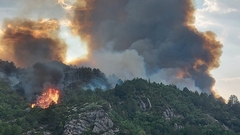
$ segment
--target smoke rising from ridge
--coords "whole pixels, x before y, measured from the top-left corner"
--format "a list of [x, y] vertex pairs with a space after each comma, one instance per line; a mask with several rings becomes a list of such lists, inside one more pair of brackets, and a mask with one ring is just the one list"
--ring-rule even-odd
[[2, 51], [7, 59], [15, 62], [19, 66], [25, 67], [30, 66], [38, 62], [44, 62], [48, 61], [53, 60], [63, 61], [65, 57], [66, 51], [66, 45], [58, 36], [59, 25], [57, 20], [42, 20], [34, 21], [26, 19], [22, 19], [16, 18], [17, 19], [6, 20], [3, 25], [3, 32], [1, 41], [2, 45], [0, 46], [6, 51]]
[[59, 90], [62, 90], [64, 86], [63, 87], [64, 73], [64, 65], [55, 61], [52, 62], [48, 62], [42, 63], [39, 62], [34, 64], [33, 66], [23, 70], [19, 76], [19, 80], [21, 80], [21, 82], [18, 87], [24, 89], [24, 92], [27, 98], [31, 99], [35, 94], [39, 94], [45, 90], [49, 88], [55, 88]]
[[[194, 12], [195, 10], [191, 0], [180, 0], [176, 1], [172, 0], [123, 0], [119, 1], [113, 0], [85, 0], [85, 4], [82, 4], [82, 0], [77, 0], [72, 17], [72, 21], [74, 30], [78, 29], [78, 32], [81, 37], [88, 37], [89, 46], [92, 50], [93, 54], [91, 59], [87, 65], [95, 65], [106, 71], [112, 71], [112, 65], [121, 65], [123, 61], [115, 58], [121, 51], [123, 55], [125, 51], [132, 50], [133, 55], [142, 59], [134, 59], [133, 62], [131, 58], [125, 58], [125, 61], [129, 61], [133, 65], [141, 62], [146, 67], [139, 75], [144, 74], [148, 77], [155, 76], [156, 80], [159, 78], [160, 80], [166, 77], [162, 76], [156, 77], [156, 75], [164, 69], [168, 69], [168, 68], [176, 70], [178, 72], [170, 72], [175, 76], [175, 80], [188, 79], [204, 92], [210, 92], [215, 82], [214, 78], [211, 75], [209, 71], [219, 66], [219, 61], [222, 51], [221, 52], [222, 45], [215, 38], [214, 32], [199, 32], [194, 26]], [[139, 67], [129, 66], [127, 71], [120, 74], [130, 74], [135, 70], [139, 70]], [[102, 49], [112, 55], [106, 57], [104, 53], [100, 56]], [[101, 61], [94, 64], [93, 60], [102, 57]], [[115, 66], [116, 72], [121, 68]], [[138, 77], [135, 73], [133, 77]], [[179, 72], [182, 76], [178, 76]], [[113, 57], [113, 60], [108, 59]], [[103, 66], [107, 64], [108, 66]]]
[[3, 31], [1, 37], [1, 53], [2, 53], [1, 57], [5, 58], [5, 60], [14, 61], [15, 64], [22, 67], [28, 67], [25, 69], [20, 70], [15, 74], [17, 81], [18, 79], [18, 84], [13, 86], [18, 90], [23, 90], [26, 97], [31, 101], [35, 94], [39, 94], [45, 90], [49, 88], [56, 88], [60, 90], [63, 88], [63, 83], [64, 75], [63, 66], [55, 62], [49, 62], [54, 60], [62, 62], [65, 60], [66, 51], [67, 47], [64, 41], [60, 39], [58, 34], [60, 25], [57, 20], [44, 19], [46, 20], [34, 20], [18, 18], [4, 20]]
[[[108, 75], [114, 74], [122, 79], [132, 79], [136, 77], [149, 78], [153, 81], [169, 84], [176, 84], [179, 88], [188, 87], [197, 90], [210, 93], [215, 82], [215, 80], [211, 75], [209, 71], [219, 66], [219, 61], [222, 51], [221, 52], [222, 44], [215, 39], [215, 34], [210, 31], [204, 32], [199, 32], [194, 26], [194, 8], [192, 0], [95, 0], [78, 0], [74, 3], [61, 0], [52, 1], [44, 0], [37, 0], [36, 1], [24, 0], [15, 2], [23, 5], [18, 15], [25, 14], [24, 17], [28, 17], [32, 15], [39, 20], [17, 18], [5, 20], [2, 27], [0, 45], [1, 59], [13, 61], [19, 66], [25, 67], [33, 65], [38, 62], [44, 62], [54, 60], [64, 62], [66, 58], [66, 53], [67, 47], [64, 41], [59, 36], [59, 22], [68, 18], [71, 23], [68, 27], [71, 27], [73, 34], [78, 34], [88, 45], [89, 56], [83, 60], [81, 58], [79, 65], [89, 66], [98, 68]], [[56, 18], [44, 20], [43, 17]], [[28, 5], [24, 4], [29, 1]]]

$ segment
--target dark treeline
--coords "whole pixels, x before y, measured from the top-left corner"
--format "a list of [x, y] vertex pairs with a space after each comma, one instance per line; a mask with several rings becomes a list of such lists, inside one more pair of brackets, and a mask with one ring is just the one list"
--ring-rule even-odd
[[[51, 105], [48, 109], [35, 108], [31, 109], [29, 101], [15, 91], [5, 82], [0, 82], [0, 134], [7, 135], [23, 134], [33, 130], [39, 134], [49, 130], [52, 134], [62, 134], [63, 132], [65, 123], [71, 114], [76, 112], [69, 112], [68, 109], [73, 106], [80, 108], [87, 103], [96, 103], [101, 105], [106, 112], [108, 112], [113, 122], [115, 127], [119, 128], [118, 134], [123, 135], [129, 134], [130, 135], [136, 134], [145, 135], [157, 135], [161, 134], [166, 135], [176, 134], [185, 135], [203, 135], [201, 134], [208, 135], [229, 135], [240, 134], [240, 104], [237, 97], [232, 95], [226, 104], [223, 98], [215, 98], [212, 94], [200, 93], [191, 91], [186, 88], [180, 90], [174, 85], [167, 85], [149, 82], [151, 80], [136, 79], [124, 81], [121, 85], [117, 85], [112, 89], [104, 90], [97, 88], [93, 90], [87, 89], [83, 89], [82, 83], [80, 83], [74, 87], [70, 86], [65, 88], [61, 93], [60, 103], [56, 105]], [[85, 134], [94, 134], [89, 132]]]

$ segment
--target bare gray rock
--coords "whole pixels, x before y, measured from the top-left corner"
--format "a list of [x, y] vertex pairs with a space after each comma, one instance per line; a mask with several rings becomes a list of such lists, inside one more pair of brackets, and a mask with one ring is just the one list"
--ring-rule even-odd
[[179, 130], [183, 128], [184, 127], [176, 123], [174, 123], [174, 126], [175, 130]]
[[150, 110], [152, 107], [151, 103], [148, 97], [147, 99], [144, 94], [143, 96], [139, 97], [141, 96], [137, 96], [137, 99], [139, 103], [140, 108], [144, 111]]
[[167, 108], [163, 113], [163, 115], [166, 120], [170, 120], [171, 118], [175, 117], [174, 112], [173, 114], [173, 109], [171, 108]]
[[[76, 110], [81, 110], [77, 116], [78, 116], [77, 118], [73, 118], [66, 123], [64, 127], [64, 130], [63, 135], [78, 135], [82, 134], [87, 131], [91, 130], [93, 133], [97, 133], [104, 132], [103, 135], [113, 135], [115, 134], [117, 130], [114, 130], [112, 129], [114, 124], [110, 118], [107, 112], [106, 112], [102, 109], [100, 105], [91, 104], [87, 104], [87, 105], [80, 109], [76, 108]], [[93, 109], [92, 107], [94, 106], [95, 108]]]

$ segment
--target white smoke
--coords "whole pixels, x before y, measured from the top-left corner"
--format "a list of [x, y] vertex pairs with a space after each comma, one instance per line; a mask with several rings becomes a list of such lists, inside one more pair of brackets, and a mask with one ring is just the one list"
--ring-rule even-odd
[[194, 91], [202, 92], [201, 91], [198, 87], [195, 86], [195, 81], [193, 79], [189, 78], [185, 78], [177, 77], [178, 75], [181, 71], [181, 69], [177, 68], [165, 68], [158, 70], [156, 73], [148, 77], [152, 80], [150, 81], [158, 82], [158, 83], [160, 82], [164, 84], [168, 84], [166, 85], [172, 84], [176, 85], [179, 89], [184, 89], [182, 88], [186, 87], [191, 90]]
[[95, 67], [100, 69], [104, 73], [108, 76], [114, 74], [121, 79], [126, 80], [132, 79], [135, 77], [147, 78], [146, 77], [144, 60], [142, 56], [138, 55], [137, 51], [135, 50], [128, 50], [121, 52], [115, 52], [104, 49], [101, 50], [97, 51], [91, 56], [91, 60], [85, 65], [88, 66]]
[[[195, 82], [194, 80], [190, 78], [178, 77], [182, 70], [178, 68], [165, 68], [159, 69], [155, 72], [151, 74], [148, 74], [146, 68], [144, 58], [140, 55], [138, 53], [135, 49], [128, 49], [124, 51], [120, 52], [114, 51], [111, 50], [111, 46], [110, 48], [109, 45], [107, 49], [102, 49], [97, 51], [91, 56], [89, 61], [82, 65], [89, 66], [99, 68], [104, 73], [108, 76], [108, 80], [110, 84], [114, 87], [118, 82], [117, 82], [119, 79], [124, 80], [129, 80], [133, 79], [137, 77], [145, 79], [150, 79], [150, 80], [158, 83], [162, 83], [167, 85], [172, 84], [176, 85], [179, 89], [183, 89], [185, 87], [193, 91], [195, 91], [202, 92], [199, 88], [195, 86]], [[140, 43], [145, 42], [149, 40], [142, 41], [138, 41], [138, 43]], [[131, 46], [137, 46], [137, 43], [135, 43]], [[150, 52], [146, 51], [146, 56], [148, 52], [149, 53]], [[144, 51], [144, 48], [141, 50]]]
[[0, 80], [7, 81], [10, 85], [11, 86], [13, 87], [14, 86], [20, 82], [16, 75], [12, 74], [13, 75], [6, 75], [5, 73], [1, 72], [0, 73]]

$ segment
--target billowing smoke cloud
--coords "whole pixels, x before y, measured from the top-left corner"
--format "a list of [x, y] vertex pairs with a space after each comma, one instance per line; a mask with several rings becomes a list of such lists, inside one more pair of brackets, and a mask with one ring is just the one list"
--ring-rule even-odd
[[[48, 62], [53, 60], [60, 61], [64, 61], [67, 47], [64, 41], [58, 37], [59, 29], [59, 24], [57, 20], [38, 20], [34, 21], [29, 19], [24, 19], [16, 18], [14, 19], [9, 19], [5, 21], [2, 27], [3, 29], [0, 42], [1, 52], [1, 58], [5, 60], [13, 61], [17, 66], [28, 67], [20, 70], [11, 71], [11, 74], [7, 74], [3, 72], [2, 76], [4, 75], [15, 88], [17, 90], [23, 91], [26, 97], [31, 100], [35, 94], [39, 94], [51, 86], [60, 90], [63, 88], [63, 83], [64, 75], [63, 66], [57, 62]], [[11, 65], [6, 62], [2, 62], [1, 65]], [[14, 67], [13, 65], [8, 67]]]
[[18, 86], [15, 87], [24, 89], [24, 92], [27, 98], [32, 98], [33, 95], [37, 94], [41, 94], [41, 92], [48, 88], [55, 88], [61, 90], [63, 89], [64, 71], [65, 66], [59, 62], [53, 61], [54, 62], [39, 63], [39, 62], [33, 65], [33, 66], [26, 69], [22, 69], [22, 70], [18, 77], [21, 82]]
[[[219, 58], [222, 52], [221, 51], [222, 46], [215, 38], [214, 32], [199, 32], [194, 26], [194, 7], [191, 0], [117, 0], [78, 0], [74, 5], [74, 11], [71, 15], [72, 19], [73, 28], [83, 39], [88, 40], [92, 53], [92, 57], [88, 65], [95, 65], [105, 72], [110, 74], [114, 73], [118, 76], [126, 74], [136, 77], [141, 76], [145, 73], [145, 77], [151, 77], [155, 80], [168, 80], [168, 83], [183, 83], [187, 85], [195, 84], [195, 86], [205, 92], [210, 92], [215, 82], [214, 78], [210, 74], [210, 70], [219, 66]], [[129, 79], [127, 76], [121, 79]], [[98, 60], [95, 64], [93, 60]], [[162, 74], [163, 71], [169, 73]], [[102, 54], [101, 51], [107, 51]], [[174, 78], [168, 76], [176, 76]], [[119, 71], [124, 71], [118, 74]], [[100, 61], [98, 58], [102, 58]]]
[[13, 10], [11, 15], [12, 19], [5, 18], [4, 20], [0, 20], [1, 25], [0, 34], [0, 59], [12, 61], [18, 66], [24, 67], [22, 68], [16, 68], [14, 64], [6, 61], [0, 61], [0, 80], [4, 80], [8, 82], [14, 88], [18, 91], [22, 92], [27, 98], [31, 100], [36, 94], [39, 95], [48, 88], [51, 87], [61, 90], [63, 88], [64, 72], [64, 67], [65, 65], [60, 62], [65, 62], [66, 56], [67, 46], [64, 41], [64, 40], [60, 38], [61, 26], [61, 22], [65, 15], [65, 10], [61, 7], [66, 5], [66, 3], [60, 3], [65, 5], [60, 6], [57, 1], [53, 0], [49, 1], [49, 0], [12, 0], [7, 2], [3, 2], [7, 5], [14, 5]]
[[143, 62], [143, 57], [138, 55], [137, 51], [135, 50], [127, 50], [123, 52], [112, 52], [108, 50], [100, 50], [95, 52], [92, 54], [94, 55], [89, 58], [91, 60], [90, 64], [88, 61], [85, 63], [80, 63], [82, 64], [93, 67], [97, 67], [101, 69], [104, 73], [110, 73], [107, 75], [111, 75], [114, 74], [118, 77], [122, 79], [131, 79], [135, 77], [138, 77], [145, 78], [146, 73], [145, 72], [145, 65]]
[[[210, 93], [215, 82], [214, 78], [210, 75], [210, 70], [218, 67], [222, 46], [215, 38], [214, 32], [199, 32], [194, 26], [194, 7], [191, 0], [90, 0], [78, 0], [73, 4], [63, 0], [38, 0], [34, 1], [28, 0], [12, 0], [16, 7], [21, 7], [18, 15], [32, 18], [30, 19], [20, 19], [18, 18], [5, 20], [0, 31], [0, 47], [1, 59], [13, 61], [19, 66], [25, 67], [35, 65], [27, 70], [30, 78], [34, 78], [28, 89], [30, 94], [38, 91], [47, 83], [57, 85], [61, 84], [61, 80], [49, 79], [50, 71], [63, 71], [58, 70], [59, 66], [50, 66], [43, 64], [34, 64], [38, 62], [44, 63], [53, 60], [64, 62], [67, 48], [65, 43], [59, 37], [59, 19], [70, 19], [73, 34], [78, 34], [80, 38], [87, 42], [90, 55], [85, 62], [81, 61], [80, 65], [90, 66], [98, 68], [108, 75], [114, 74], [122, 79], [131, 79], [136, 77], [149, 78], [153, 81], [162, 82], [169, 84], [175, 84], [181, 88], [186, 86], [195, 90], [199, 90]], [[57, 18], [58, 20], [38, 20], [35, 18], [47, 18]], [[40, 89], [31, 91], [32, 86]], [[67, 10], [68, 15], [66, 17], [64, 12], [62, 12]], [[55, 78], [55, 75], [50, 75], [50, 78]]]
[[66, 45], [58, 36], [59, 29], [59, 25], [57, 20], [41, 20], [35, 21], [26, 19], [22, 19], [16, 18], [17, 19], [6, 20], [3, 25], [3, 32], [1, 38], [1, 57], [8, 60], [14, 61], [16, 65], [24, 67], [33, 65], [37, 62], [44, 62], [48, 61], [53, 60], [63, 61], [65, 57], [66, 51]]

